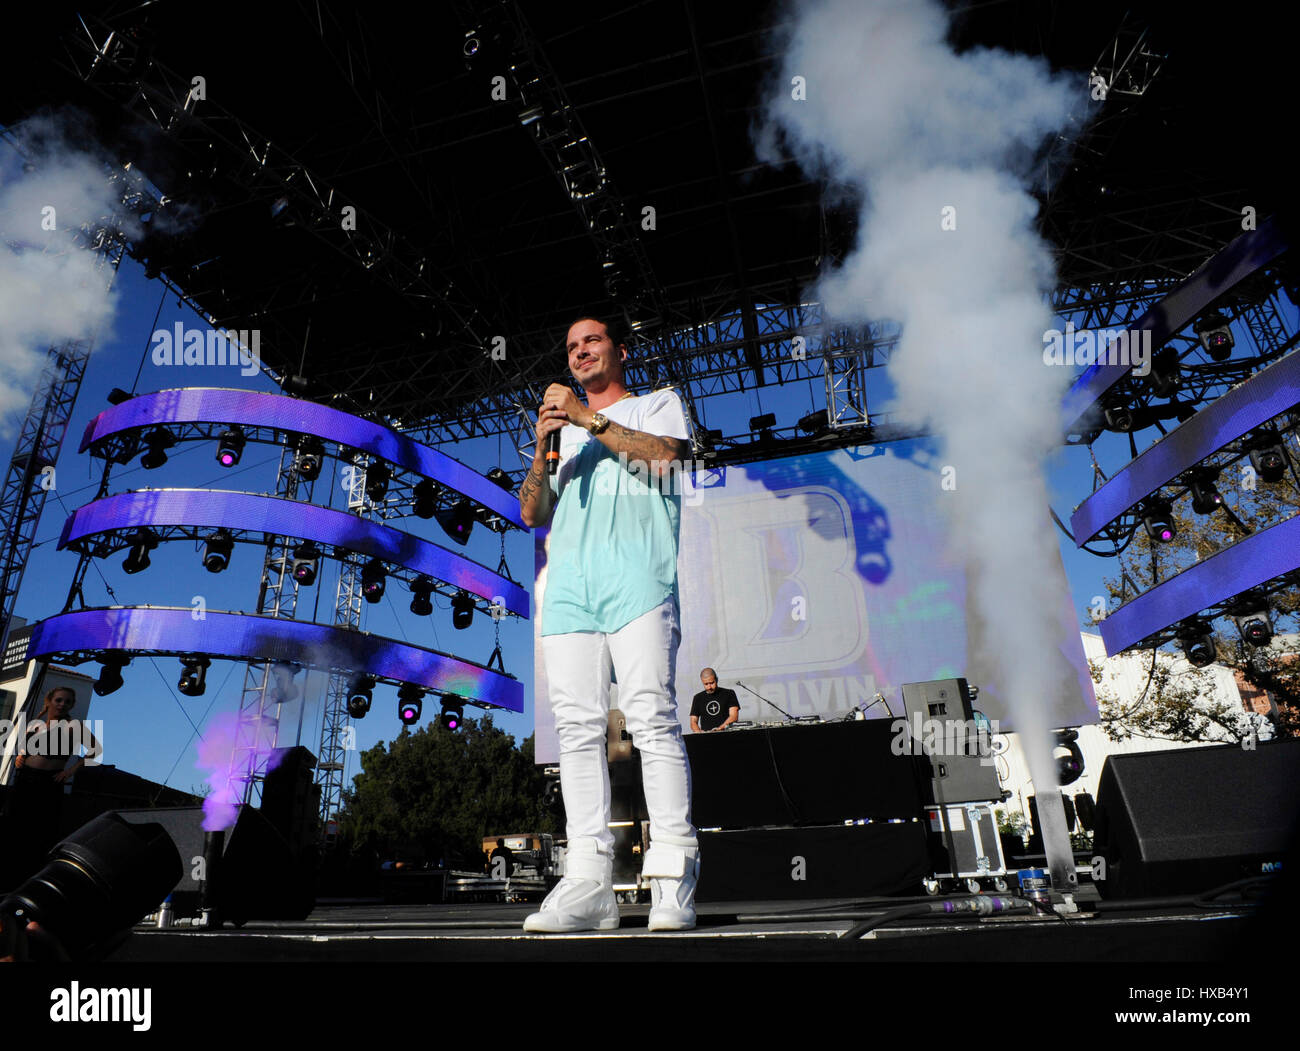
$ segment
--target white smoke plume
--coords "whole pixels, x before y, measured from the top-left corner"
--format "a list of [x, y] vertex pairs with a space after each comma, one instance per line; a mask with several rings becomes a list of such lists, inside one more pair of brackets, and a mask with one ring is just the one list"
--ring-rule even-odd
[[109, 286], [109, 270], [96, 268], [96, 255], [73, 235], [81, 228], [99, 223], [116, 213], [119, 187], [108, 179], [106, 168], [83, 124], [71, 115], [33, 117], [12, 129], [21, 149], [0, 140], [0, 432], [12, 433], [29, 403], [49, 347], [84, 338], [107, 339], [116, 308], [116, 294]]
[[1060, 441], [1059, 398], [1071, 375], [1042, 363], [1043, 333], [1056, 325], [1045, 295], [1055, 284], [1051, 253], [1033, 228], [1038, 205], [1030, 194], [1039, 147], [1051, 136], [1074, 132], [1088, 103], [1086, 76], [1052, 73], [1041, 60], [984, 48], [956, 54], [947, 43], [948, 14], [933, 0], [812, 0], [797, 4], [786, 26], [781, 69], [757, 136], [760, 153], [774, 160], [782, 148], [807, 170], [862, 199], [857, 246], [836, 271], [823, 277], [816, 294], [836, 322], [891, 319], [902, 325], [901, 341], [890, 365], [902, 416], [932, 429], [944, 443], [944, 463], [955, 468], [955, 490], [942, 493], [956, 543], [967, 564], [980, 641], [1028, 750], [1036, 784], [1056, 784], [1047, 735], [1054, 709], [1063, 703], [1060, 647], [1073, 625], [1062, 622], [1063, 584], [1056, 538], [1049, 519], [1044, 460]]

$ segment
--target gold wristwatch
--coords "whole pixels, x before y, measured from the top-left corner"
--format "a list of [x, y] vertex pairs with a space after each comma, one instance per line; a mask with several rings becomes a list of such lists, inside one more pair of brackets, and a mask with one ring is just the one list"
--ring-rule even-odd
[[592, 415], [591, 423], [588, 428], [589, 432], [594, 436], [599, 435], [607, 429], [610, 423], [609, 419], [601, 413], [597, 412]]

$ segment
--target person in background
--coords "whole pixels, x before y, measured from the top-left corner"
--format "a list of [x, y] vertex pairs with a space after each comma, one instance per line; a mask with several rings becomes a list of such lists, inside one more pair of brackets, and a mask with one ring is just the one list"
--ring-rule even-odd
[[718, 687], [716, 672], [711, 668], [704, 668], [701, 673], [701, 680], [705, 689], [694, 696], [690, 718], [692, 732], [708, 732], [724, 729], [739, 720], [740, 706], [738, 698], [733, 690]]

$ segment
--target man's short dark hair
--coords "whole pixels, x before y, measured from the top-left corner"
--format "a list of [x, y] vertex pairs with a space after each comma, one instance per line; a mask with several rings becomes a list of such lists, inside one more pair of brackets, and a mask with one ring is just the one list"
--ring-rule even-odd
[[607, 333], [615, 347], [628, 344], [630, 335], [627, 325], [620, 313], [615, 311], [597, 311], [576, 316], [565, 328], [565, 339], [572, 326], [583, 320], [590, 320], [604, 325]]

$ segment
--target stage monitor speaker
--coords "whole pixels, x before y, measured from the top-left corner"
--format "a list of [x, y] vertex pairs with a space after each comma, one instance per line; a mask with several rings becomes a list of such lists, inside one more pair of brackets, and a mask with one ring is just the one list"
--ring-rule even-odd
[[919, 893], [929, 866], [925, 825], [918, 821], [792, 828], [757, 829], [700, 833], [700, 877], [696, 899], [702, 902], [773, 900], [806, 900]]
[[[1074, 799], [1062, 792], [1061, 794], [1067, 830], [1070, 834], [1076, 831], [1077, 812]], [[1042, 837], [1036, 795], [1030, 795], [1028, 799], [1031, 833], [1035, 841], [1041, 843]]]
[[260, 810], [271, 826], [277, 830], [294, 851], [317, 842], [320, 787], [313, 783], [313, 771], [317, 763], [316, 756], [303, 746], [274, 750], [264, 778]]
[[976, 727], [968, 683], [965, 679], [948, 679], [902, 685], [905, 714], [905, 747], [907, 754], [921, 758], [923, 799], [926, 804], [947, 805], [974, 802], [1000, 801], [1001, 791], [989, 735]]
[[1198, 894], [1241, 879], [1277, 871], [1295, 835], [1300, 803], [1300, 740], [1264, 742], [1251, 749], [1228, 745], [1109, 756], [1102, 772], [1096, 801], [1094, 852], [1105, 863], [1096, 885], [1104, 898], [1129, 898]]
[[912, 724], [914, 715], [919, 715], [922, 720], [930, 719], [941, 722], [953, 719], [972, 722], [974, 718], [967, 679], [946, 679], [919, 683], [909, 683], [902, 686], [903, 703], [908, 723]]
[[1094, 828], [1095, 800], [1093, 796], [1085, 791], [1074, 795], [1074, 802], [1078, 822], [1083, 830], [1091, 832]]
[[202, 826], [204, 816], [202, 807], [126, 810], [115, 812], [123, 819], [133, 823], [157, 823], [164, 827], [176, 845], [185, 871], [172, 893], [176, 914], [197, 914], [205, 882], [211, 879], [216, 906], [222, 919], [239, 924], [249, 919], [304, 919], [314, 907], [317, 858], [314, 849], [292, 850], [284, 838], [258, 810], [241, 805], [234, 827], [226, 832], [223, 848], [218, 856], [205, 858], [206, 833]]

